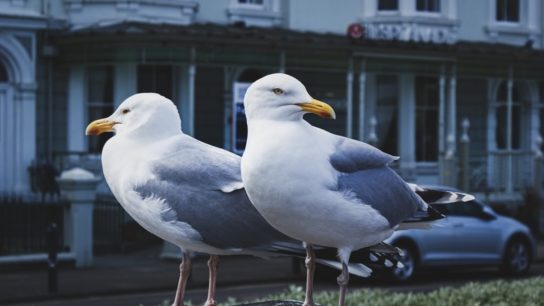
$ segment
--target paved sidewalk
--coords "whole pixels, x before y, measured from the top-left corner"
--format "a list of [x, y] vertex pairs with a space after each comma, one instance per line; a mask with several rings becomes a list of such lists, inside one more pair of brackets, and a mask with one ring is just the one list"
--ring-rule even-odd
[[[124, 255], [112, 255], [96, 257], [94, 267], [82, 269], [69, 268], [59, 269], [59, 293], [50, 295], [47, 291], [47, 268], [21, 271], [0, 271], [0, 305], [8, 305], [15, 302], [34, 301], [63, 298], [86, 297], [85, 296], [164, 291], [171, 291], [173, 295], [177, 286], [179, 263], [175, 261], [158, 259], [158, 250], [141, 253]], [[234, 257], [222, 256], [219, 263], [218, 285], [254, 284], [262, 282], [295, 280], [303, 278], [302, 274], [295, 275], [292, 270], [292, 259], [284, 257], [267, 260], [251, 257]], [[206, 263], [207, 257], [198, 257], [193, 260], [192, 274], [187, 288], [206, 288], [208, 284], [208, 269]]]

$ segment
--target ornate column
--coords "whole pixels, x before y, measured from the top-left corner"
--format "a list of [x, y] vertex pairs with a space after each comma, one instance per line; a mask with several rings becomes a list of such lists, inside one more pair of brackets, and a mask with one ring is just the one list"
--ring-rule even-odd
[[354, 76], [353, 67], [353, 59], [350, 59], [348, 63], [348, 68], [346, 76], [346, 97], [347, 111], [346, 118], [347, 116], [346, 123], [346, 137], [352, 138], [353, 114], [353, 74]]
[[358, 134], [359, 140], [364, 141], [365, 139], [365, 126], [366, 120], [365, 116], [366, 106], [366, 75], [367, 77], [366, 68], [366, 60], [362, 59], [361, 63], [359, 75], [359, 132]]
[[399, 128], [398, 132], [399, 138], [400, 173], [404, 179], [411, 181], [416, 180], [416, 160], [415, 139], [416, 135], [415, 128], [415, 79], [413, 74], [401, 74], [399, 77], [400, 88], [399, 109]]
[[457, 185], [456, 150], [456, 67], [454, 64], [451, 69], [449, 80], [449, 91], [447, 120], [448, 126], [446, 141], [446, 151], [444, 157], [444, 168], [443, 183], [449, 186], [453, 186]]

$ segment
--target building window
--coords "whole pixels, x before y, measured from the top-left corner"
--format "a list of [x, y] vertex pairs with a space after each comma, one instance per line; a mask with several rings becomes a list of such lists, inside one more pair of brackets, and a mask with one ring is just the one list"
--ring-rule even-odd
[[229, 6], [227, 9], [227, 14], [229, 18], [229, 22], [231, 23], [249, 26], [270, 27], [278, 26], [282, 25], [283, 16], [281, 8], [283, 1], [277, 0], [230, 0]]
[[378, 11], [397, 11], [398, 9], [398, 0], [378, 0]]
[[439, 13], [440, 11], [440, 0], [417, 0], [416, 3], [416, 11], [420, 12], [424, 12]]
[[[112, 114], [114, 109], [113, 100], [113, 67], [108, 65], [109, 66], [92, 66], [87, 68], [87, 113], [89, 121], [107, 117]], [[104, 144], [111, 135], [108, 132], [97, 137], [88, 137], [88, 151], [91, 153], [100, 153]]]
[[520, 22], [520, 4], [519, 0], [496, 0], [496, 20], [506, 22]]
[[173, 100], [173, 90], [174, 86], [173, 81], [174, 81], [173, 72], [173, 67], [169, 65], [149, 65], [139, 65], [137, 71], [137, 90], [139, 93], [146, 92], [152, 92], [157, 93], [169, 99]]
[[496, 109], [496, 126], [495, 130], [496, 146], [498, 150], [521, 149], [522, 127], [522, 122], [521, 118], [522, 114], [521, 105], [521, 101], [519, 91], [519, 87], [515, 81], [512, 90], [512, 103], [511, 120], [512, 124], [510, 140], [511, 138], [511, 146], [509, 149], [508, 142], [509, 133], [508, 128], [508, 102], [507, 82], [503, 81], [499, 87], [497, 96]]
[[238, 4], [240, 5], [249, 6], [262, 6], [264, 4], [263, 1], [264, 0], [238, 0]]
[[377, 94], [376, 101], [377, 102], [376, 109], [377, 129], [376, 131], [378, 139], [377, 147], [388, 154], [398, 155], [398, 83], [398, 78], [394, 76], [379, 75], [376, 79]]
[[539, 132], [541, 137], [544, 139], [544, 81], [540, 81], [542, 82], [539, 82], [539, 93], [540, 105], [539, 103], [540, 109], [540, 127]]
[[9, 81], [7, 71], [5, 67], [1, 61], [0, 62], [0, 82], [7, 82]]
[[438, 83], [438, 79], [434, 77], [416, 77], [416, 136], [415, 142], [416, 146], [416, 161], [429, 162], [437, 161], [438, 157], [438, 102], [439, 98]]

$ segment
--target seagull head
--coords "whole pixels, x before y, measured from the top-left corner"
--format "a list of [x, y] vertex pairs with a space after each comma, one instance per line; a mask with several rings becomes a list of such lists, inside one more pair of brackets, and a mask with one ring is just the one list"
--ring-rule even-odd
[[181, 133], [181, 120], [177, 109], [172, 101], [156, 93], [140, 93], [131, 96], [121, 103], [114, 113], [108, 117], [96, 120], [90, 123], [86, 129], [86, 135], [98, 135], [107, 132], [115, 132], [116, 136], [128, 136], [143, 139], [141, 138], [159, 139]]
[[280, 73], [274, 73], [266, 76], [254, 82], [248, 89], [244, 98], [244, 103], [246, 115], [249, 120], [256, 118], [278, 120], [301, 120], [304, 114], [309, 113], [313, 113], [321, 117], [335, 119], [335, 113], [332, 107], [325, 103], [312, 98], [307, 91], [304, 85], [295, 78], [289, 75]]

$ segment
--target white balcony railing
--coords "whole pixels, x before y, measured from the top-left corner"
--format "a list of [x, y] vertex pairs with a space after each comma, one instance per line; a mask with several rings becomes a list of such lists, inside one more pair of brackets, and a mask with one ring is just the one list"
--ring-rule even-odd
[[494, 192], [505, 192], [510, 193], [516, 191], [520, 191], [526, 187], [531, 185], [533, 174], [533, 154], [529, 151], [494, 151], [489, 153], [488, 170], [488, 185]]

